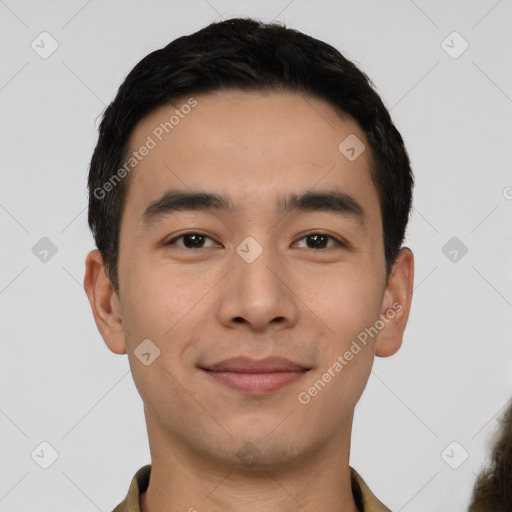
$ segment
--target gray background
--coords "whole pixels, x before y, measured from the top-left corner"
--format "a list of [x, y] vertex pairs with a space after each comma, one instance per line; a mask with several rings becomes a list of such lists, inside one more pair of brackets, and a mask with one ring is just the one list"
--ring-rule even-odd
[[[505, 407], [512, 395], [512, 230], [511, 134], [512, 130], [511, 1], [264, 1], [195, 0], [190, 2], [138, 1], [0, 1], [0, 35], [3, 50], [0, 71], [1, 132], [0, 245], [0, 310], [1, 320], [0, 399], [0, 511], [110, 511], [124, 496], [135, 470], [150, 461], [141, 402], [129, 373], [126, 356], [111, 355], [96, 329], [82, 285], [85, 255], [94, 245], [86, 223], [86, 179], [89, 160], [96, 141], [99, 117], [130, 69], [149, 52], [223, 17], [250, 15], [266, 20], [276, 19], [336, 46], [373, 79], [408, 147], [417, 181], [413, 216], [406, 241], [417, 257], [413, 308], [402, 348], [393, 358], [377, 359], [366, 390], [356, 410], [351, 461], [378, 497], [394, 511], [464, 511], [476, 476], [483, 463]], [[52, 40], [42, 32], [46, 30], [59, 45], [53, 54], [43, 59], [40, 54], [51, 49]], [[46, 441], [58, 452], [58, 458], [47, 470], [40, 467], [52, 461]], [[47, 245], [49, 238], [58, 251], [53, 256]], [[455, 236], [457, 245], [442, 249]]]

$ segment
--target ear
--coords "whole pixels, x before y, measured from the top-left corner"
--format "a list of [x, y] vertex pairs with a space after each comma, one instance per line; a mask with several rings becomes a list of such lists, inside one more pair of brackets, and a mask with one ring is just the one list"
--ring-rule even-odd
[[376, 347], [376, 355], [380, 357], [387, 357], [393, 355], [399, 350], [403, 340], [403, 336], [409, 315], [411, 304], [413, 291], [414, 269], [414, 257], [412, 252], [408, 247], [403, 247], [400, 251], [394, 264], [387, 283], [383, 299], [381, 315], [384, 325], [379, 335]]
[[97, 250], [93, 250], [88, 255], [86, 259], [86, 269], [84, 279], [84, 288], [88, 297], [97, 327], [109, 349], [116, 354], [126, 354], [126, 347], [121, 317], [121, 309], [119, 299], [112, 286], [106, 274], [106, 268], [101, 253]]

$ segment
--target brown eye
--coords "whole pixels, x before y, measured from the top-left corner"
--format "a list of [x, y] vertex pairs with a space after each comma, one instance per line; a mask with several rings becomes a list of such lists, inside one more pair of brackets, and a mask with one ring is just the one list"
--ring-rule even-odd
[[323, 233], [312, 233], [303, 237], [300, 241], [306, 240], [306, 249], [322, 249], [331, 248], [333, 245], [327, 247], [329, 240], [334, 241], [334, 246], [343, 246], [343, 244], [331, 236]]
[[[187, 249], [198, 249], [203, 248], [206, 239], [213, 240], [207, 236], [200, 233], [190, 232], [181, 235], [169, 241], [166, 245], [176, 245], [181, 246]], [[181, 239], [183, 239], [183, 244], [178, 244], [175, 242]]]

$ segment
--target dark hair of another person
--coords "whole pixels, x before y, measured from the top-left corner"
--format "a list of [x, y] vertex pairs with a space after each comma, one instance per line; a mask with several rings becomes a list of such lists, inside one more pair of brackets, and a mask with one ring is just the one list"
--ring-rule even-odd
[[115, 290], [119, 294], [118, 269], [120, 224], [129, 180], [127, 176], [101, 198], [93, 193], [105, 185], [122, 165], [128, 153], [130, 136], [139, 121], [157, 108], [183, 98], [221, 90], [262, 91], [288, 91], [319, 98], [328, 102], [341, 114], [348, 114], [357, 121], [370, 143], [371, 177], [378, 194], [383, 225], [386, 272], [388, 277], [403, 242], [412, 202], [413, 175], [403, 140], [369, 78], [337, 50], [326, 43], [277, 23], [265, 23], [248, 18], [235, 18], [211, 24], [193, 34], [176, 39], [163, 48], [150, 53], [134, 67], [120, 87], [114, 100], [105, 110], [99, 130], [99, 138], [91, 160], [88, 182], [89, 194], [88, 221], [97, 246], [104, 259], [108, 276]]
[[502, 420], [498, 438], [493, 447], [491, 457], [491, 463], [486, 469], [482, 470], [477, 478], [474, 488], [471, 504], [468, 512], [512, 512], [512, 399]]

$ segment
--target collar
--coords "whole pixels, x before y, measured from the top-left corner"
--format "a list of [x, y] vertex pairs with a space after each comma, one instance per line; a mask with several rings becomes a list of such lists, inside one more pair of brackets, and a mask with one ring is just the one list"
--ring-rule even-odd
[[[350, 471], [352, 491], [356, 505], [360, 512], [392, 512], [387, 507], [378, 500], [369, 488], [361, 476], [351, 467], [349, 467]], [[148, 489], [151, 469], [151, 465], [146, 465], [138, 470], [132, 480], [126, 498], [115, 508], [113, 512], [140, 512], [140, 495]]]

